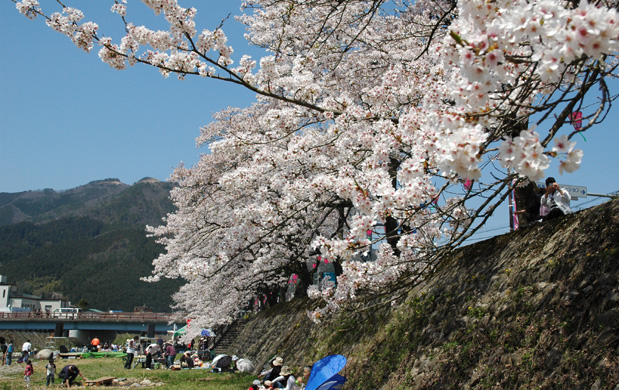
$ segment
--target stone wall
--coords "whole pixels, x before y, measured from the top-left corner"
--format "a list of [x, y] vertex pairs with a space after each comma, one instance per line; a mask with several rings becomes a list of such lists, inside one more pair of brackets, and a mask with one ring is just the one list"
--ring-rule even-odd
[[536, 225], [460, 249], [443, 262], [425, 284], [410, 291], [407, 298], [394, 306], [367, 306], [344, 312], [319, 325], [310, 322], [305, 313], [314, 303], [301, 299], [274, 307], [252, 317], [230, 349], [231, 353], [251, 359], [259, 370], [276, 353], [299, 373], [303, 366], [329, 354], [341, 353], [349, 359], [343, 374], [349, 379], [344, 389], [619, 389], [619, 199], [551, 222]]

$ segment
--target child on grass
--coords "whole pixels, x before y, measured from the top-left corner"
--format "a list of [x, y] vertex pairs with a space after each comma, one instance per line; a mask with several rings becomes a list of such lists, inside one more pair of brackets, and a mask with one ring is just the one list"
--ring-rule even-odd
[[54, 378], [55, 378], [56, 368], [53, 358], [50, 358], [49, 362], [48, 363], [45, 368], [46, 368], [46, 386], [48, 386], [55, 383]]
[[31, 386], [30, 385], [30, 380], [33, 373], [34, 372], [33, 367], [31, 360], [27, 360], [26, 365], [26, 367], [24, 373], [24, 378], [26, 386], [27, 387]]

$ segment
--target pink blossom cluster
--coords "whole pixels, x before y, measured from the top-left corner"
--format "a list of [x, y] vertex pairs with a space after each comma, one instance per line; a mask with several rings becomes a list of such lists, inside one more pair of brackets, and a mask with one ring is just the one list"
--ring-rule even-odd
[[513, 168], [518, 172], [534, 181], [541, 180], [544, 176], [544, 172], [550, 165], [550, 158], [544, 153], [544, 149], [540, 142], [539, 134], [533, 130], [528, 130], [522, 132], [512, 140], [511, 138], [506, 139], [499, 147], [501, 165], [507, 168]]
[[97, 24], [92, 22], [78, 23], [83, 19], [84, 15], [80, 10], [73, 8], [65, 7], [62, 13], [52, 13], [46, 23], [53, 29], [69, 37], [70, 37], [76, 46], [88, 52], [93, 48], [94, 42], [98, 28]]
[[40, 10], [40, 6], [37, 0], [24, 0], [16, 3], [16, 7], [19, 12], [30, 19], [36, 18], [37, 14]]
[[578, 169], [582, 160], [583, 152], [581, 149], [575, 149], [574, 147], [576, 143], [569, 140], [565, 134], [554, 139], [555, 146], [552, 147], [552, 152], [560, 158], [559, 173], [563, 174], [564, 171], [570, 173]]
[[121, 3], [116, 2], [111, 8], [111, 12], [116, 13], [123, 17], [126, 16], [126, 0], [122, 0], [124, 1]]

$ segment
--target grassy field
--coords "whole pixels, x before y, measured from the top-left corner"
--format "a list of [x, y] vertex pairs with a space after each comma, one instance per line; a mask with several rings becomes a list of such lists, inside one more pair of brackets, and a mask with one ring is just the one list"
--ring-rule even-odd
[[[102, 377], [127, 378], [126, 384], [139, 383], [145, 379], [153, 382], [162, 384], [155, 387], [141, 386], [137, 389], [147, 389], [170, 390], [174, 389], [229, 390], [246, 390], [255, 378], [254, 376], [236, 373], [229, 373], [215, 374], [206, 369], [198, 369], [174, 371], [162, 369], [154, 370], [145, 370], [139, 365], [135, 369], [127, 370], [123, 368], [123, 361], [119, 358], [102, 358], [98, 359], [56, 360], [57, 371], [61, 370], [66, 364], [76, 364], [85, 377], [91, 380]], [[26, 365], [14, 363], [11, 367], [4, 366], [0, 367], [0, 390], [17, 389], [25, 389], [23, 374]], [[34, 374], [31, 378], [31, 389], [45, 389], [45, 369], [46, 361], [34, 361]], [[55, 377], [56, 384], [52, 387], [60, 388], [58, 376]], [[71, 388], [95, 388], [82, 385]], [[76, 381], [83, 382], [79, 375]]]

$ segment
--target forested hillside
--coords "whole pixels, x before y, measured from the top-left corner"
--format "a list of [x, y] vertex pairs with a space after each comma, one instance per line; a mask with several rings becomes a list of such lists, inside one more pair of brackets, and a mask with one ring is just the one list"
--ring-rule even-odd
[[14, 194], [0, 193], [0, 274], [8, 276], [8, 282], [18, 284], [20, 292], [52, 297], [62, 296], [76, 304], [83, 299], [92, 307], [103, 310], [115, 309], [127, 311], [138, 305], [146, 305], [158, 311], [170, 311], [171, 295], [180, 284], [176, 281], [164, 281], [154, 284], [142, 282], [139, 278], [150, 274], [152, 260], [162, 251], [162, 247], [146, 236], [144, 228], [146, 224], [159, 224], [163, 216], [174, 209], [168, 195], [173, 185], [152, 179], [144, 179], [130, 186], [113, 179], [109, 179], [90, 183], [71, 190], [56, 192], [52, 190], [32, 191]]

